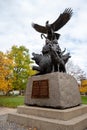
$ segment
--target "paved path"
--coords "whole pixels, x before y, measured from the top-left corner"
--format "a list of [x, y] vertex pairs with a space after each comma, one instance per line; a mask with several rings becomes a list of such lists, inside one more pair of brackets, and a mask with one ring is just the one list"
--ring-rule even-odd
[[13, 108], [0, 107], [0, 115], [4, 115], [9, 113], [16, 112], [18, 110]]
[[0, 107], [0, 130], [32, 130], [32, 129], [28, 127], [28, 128], [20, 125], [13, 122], [8, 122], [7, 119], [7, 114], [12, 113], [17, 111], [17, 109], [8, 108], [2, 107]]

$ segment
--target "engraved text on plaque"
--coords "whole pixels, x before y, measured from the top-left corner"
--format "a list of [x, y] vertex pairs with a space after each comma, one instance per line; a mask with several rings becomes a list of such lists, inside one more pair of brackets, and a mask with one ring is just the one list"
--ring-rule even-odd
[[33, 81], [32, 92], [32, 98], [49, 98], [49, 87], [48, 80], [36, 80], [38, 81]]

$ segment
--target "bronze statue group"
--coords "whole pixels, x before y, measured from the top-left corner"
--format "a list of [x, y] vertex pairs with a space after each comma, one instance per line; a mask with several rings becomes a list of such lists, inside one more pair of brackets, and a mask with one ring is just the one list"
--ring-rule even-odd
[[[49, 25], [49, 21], [47, 21], [45, 26], [43, 26], [36, 24], [33, 23], [32, 26], [35, 30], [41, 33], [41, 38], [45, 37], [45, 44], [42, 49], [42, 54], [40, 54], [32, 53], [33, 57], [32, 58], [36, 63], [39, 66], [33, 66], [33, 70], [37, 70], [38, 71], [37, 75], [40, 74], [44, 74], [54, 72], [66, 72], [66, 68], [65, 65], [68, 61], [71, 56], [70, 57], [70, 53], [68, 53], [64, 54], [66, 49], [63, 52], [61, 49], [58, 43], [58, 40], [60, 36], [60, 34], [54, 32], [60, 29], [62, 27], [68, 22], [72, 15], [72, 9], [70, 8], [67, 9], [65, 9], [65, 11], [61, 14], [60, 15], [58, 18], [54, 23], [50, 24]], [[46, 37], [45, 35], [46, 33]]]

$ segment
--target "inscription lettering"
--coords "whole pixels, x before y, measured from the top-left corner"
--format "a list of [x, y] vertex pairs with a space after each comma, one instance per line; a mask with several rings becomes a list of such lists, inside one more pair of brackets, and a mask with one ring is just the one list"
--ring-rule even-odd
[[36, 80], [38, 81], [33, 81], [32, 92], [32, 98], [49, 98], [49, 87], [48, 80]]

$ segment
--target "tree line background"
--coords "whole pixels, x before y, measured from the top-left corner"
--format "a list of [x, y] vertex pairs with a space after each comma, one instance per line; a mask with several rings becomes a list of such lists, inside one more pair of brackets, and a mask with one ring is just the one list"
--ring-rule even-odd
[[33, 64], [33, 61], [31, 61], [29, 53], [29, 50], [24, 46], [18, 46], [20, 47], [13, 45], [15, 46], [12, 46], [11, 50], [6, 52], [7, 53], [0, 52], [0, 91], [2, 91], [6, 94], [10, 93], [8, 92], [14, 90], [20, 90], [18, 91], [25, 90], [28, 79], [28, 77], [35, 74], [36, 72], [32, 70], [31, 65], [32, 62]]
[[[29, 53], [29, 49], [28, 49], [24, 46], [18, 46], [20, 47], [13, 45], [15, 46], [12, 46], [10, 50], [5, 53], [1, 52], [0, 53], [0, 91], [2, 91], [7, 95], [10, 91], [15, 90], [20, 90], [18, 91], [24, 90], [26, 89], [26, 85], [28, 80], [28, 77], [33, 75], [36, 74], [36, 71], [33, 71], [31, 65], [33, 62], [30, 57]], [[86, 73], [82, 70], [81, 69], [78, 65], [74, 65], [72, 61], [69, 61], [67, 64], [66, 69], [67, 67], [67, 73], [69, 73], [69, 74], [74, 76], [75, 77], [77, 81], [79, 81], [83, 79], [86, 79]]]

